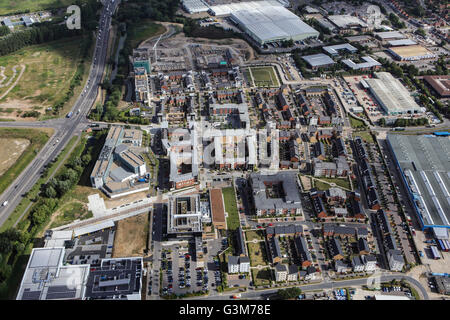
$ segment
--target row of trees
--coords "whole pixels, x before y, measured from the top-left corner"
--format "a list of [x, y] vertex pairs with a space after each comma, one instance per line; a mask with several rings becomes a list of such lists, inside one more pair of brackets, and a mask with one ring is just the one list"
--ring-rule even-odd
[[55, 24], [51, 22], [46, 22], [40, 23], [21, 31], [10, 33], [5, 33], [7, 31], [0, 31], [0, 37], [5, 32], [4, 37], [0, 38], [0, 56], [6, 55], [25, 47], [31, 45], [44, 43], [68, 37], [79, 36], [96, 28], [97, 24], [96, 11], [101, 5], [99, 1], [91, 0], [83, 2], [79, 0], [74, 3], [79, 5], [81, 9], [82, 28], [78, 30], [77, 29], [69, 30], [65, 24]]
[[[34, 203], [28, 216], [17, 225], [17, 228], [11, 228], [0, 233], [0, 295], [4, 297], [8, 290], [6, 281], [11, 275], [12, 269], [17, 258], [23, 254], [25, 249], [33, 240], [40, 230], [44, 227], [52, 213], [58, 208], [60, 199], [73, 187], [77, 184], [84, 170], [93, 160], [93, 145], [87, 146], [87, 139], [83, 139], [81, 143], [74, 149], [66, 163], [54, 178], [49, 180], [48, 183], [42, 185], [40, 189], [40, 193], [32, 200]], [[99, 141], [103, 139], [107, 131], [96, 132], [95, 138]]]

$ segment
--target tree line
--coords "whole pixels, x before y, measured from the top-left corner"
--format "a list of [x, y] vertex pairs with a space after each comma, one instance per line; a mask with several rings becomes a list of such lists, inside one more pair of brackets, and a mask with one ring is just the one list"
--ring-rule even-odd
[[[32, 200], [33, 204], [28, 215], [15, 227], [10, 228], [0, 233], [0, 296], [5, 297], [8, 290], [7, 283], [8, 278], [11, 276], [12, 270], [19, 256], [23, 255], [27, 246], [33, 242], [36, 236], [48, 221], [53, 212], [59, 207], [61, 198], [78, 183], [85, 169], [95, 160], [92, 155], [94, 151], [94, 144], [87, 145], [87, 139], [82, 139], [81, 143], [77, 145], [62, 168], [58, 171], [57, 175], [46, 183], [41, 185], [39, 194]], [[106, 130], [94, 133], [97, 141], [103, 141], [106, 135]], [[48, 167], [43, 175], [45, 177], [48, 173]]]
[[45, 22], [34, 25], [22, 31], [9, 33], [0, 39], [0, 56], [9, 54], [30, 45], [40, 44], [64, 38], [78, 36], [95, 29], [98, 23], [96, 19], [96, 12], [101, 4], [94, 0], [90, 0], [87, 2], [81, 2], [80, 0], [75, 3], [80, 6], [81, 10], [82, 28], [70, 30], [65, 24], [55, 24], [51, 22]]

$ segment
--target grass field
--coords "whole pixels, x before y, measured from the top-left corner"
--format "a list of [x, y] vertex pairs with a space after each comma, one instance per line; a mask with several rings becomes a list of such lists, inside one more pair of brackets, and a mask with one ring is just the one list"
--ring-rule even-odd
[[256, 230], [245, 231], [246, 239], [247, 241], [251, 241], [255, 239], [258, 240], [264, 240], [264, 235], [263, 231], [259, 230], [255, 231]]
[[250, 67], [244, 71], [246, 77], [250, 82], [252, 86], [254, 81], [255, 86], [260, 87], [278, 87], [280, 86], [274, 67], [268, 66], [263, 67]]
[[3, 146], [3, 151], [0, 155], [0, 177], [5, 171], [11, 167], [25, 150], [30, 144], [30, 141], [27, 139], [19, 138], [5, 139], [0, 137], [0, 145]]
[[51, 223], [50, 228], [58, 227], [72, 222], [78, 219], [82, 220], [87, 219], [93, 217], [92, 212], [88, 211], [86, 204], [79, 202], [70, 202], [72, 203], [67, 203], [63, 205], [61, 209], [59, 209], [57, 213], [55, 213], [53, 222]]
[[252, 269], [252, 276], [254, 283], [255, 286], [271, 285], [272, 275], [271, 269], [267, 268], [265, 269], [260, 270], [254, 269]]
[[113, 253], [112, 256], [117, 257], [143, 256], [147, 245], [147, 239], [149, 228], [148, 213], [127, 218], [119, 221], [117, 225], [117, 229], [114, 241]]
[[[350, 183], [348, 179], [340, 178], [320, 178], [320, 180], [323, 180], [330, 183], [334, 183], [339, 187], [345, 188], [349, 190], [351, 190], [351, 188]], [[316, 180], [315, 181], [315, 186], [320, 190], [328, 190], [331, 186], [326, 184], [326, 183]]]
[[[6, 56], [0, 57], [0, 66], [5, 67], [5, 75], [9, 77], [12, 75], [12, 66], [24, 64], [26, 68], [21, 78], [11, 91], [4, 97], [0, 101], [0, 117], [5, 118], [14, 118], [24, 111], [37, 111], [44, 113], [46, 108], [51, 106], [65, 95], [70, 85], [72, 78], [75, 73], [82, 54], [80, 44], [81, 38], [76, 38], [64, 39], [40, 45], [35, 45], [24, 48], [12, 54]], [[8, 90], [11, 86], [0, 87], [0, 96]], [[18, 67], [18, 71], [22, 70]], [[18, 73], [14, 79], [18, 77]]]
[[365, 123], [361, 120], [355, 118], [351, 116], [349, 116], [350, 123], [352, 128], [366, 128], [366, 127]]
[[130, 44], [132, 48], [136, 48], [141, 42], [151, 37], [164, 33], [166, 30], [164, 26], [160, 24], [155, 23], [150, 20], [145, 20], [140, 23], [134, 25], [127, 31], [127, 40]]
[[250, 261], [251, 266], [265, 265], [269, 264], [269, 263], [265, 246], [265, 243], [263, 242], [254, 243], [250, 242], [251, 243], [247, 243]]
[[369, 131], [362, 131], [353, 133], [353, 134], [354, 137], [359, 136], [367, 143], [375, 143], [375, 142], [372, 136]]
[[240, 225], [240, 221], [238, 212], [237, 207], [235, 194], [234, 187], [229, 187], [227, 188], [223, 188], [222, 191], [224, 199], [225, 206], [225, 210], [228, 214], [227, 221], [227, 229], [230, 230], [236, 230]]
[[16, 12], [24, 12], [28, 9], [28, 12], [34, 12], [54, 8], [58, 8], [67, 7], [74, 3], [73, 0], [18, 0], [14, 1], [8, 0], [0, 0], [0, 15], [12, 14]]
[[[22, 153], [15, 163], [6, 170], [0, 178], [0, 194], [9, 186], [34, 158], [39, 151], [45, 144], [51, 135], [51, 133], [36, 129], [23, 129], [1, 128], [0, 131], [0, 136], [4, 139], [24, 139], [30, 141], [30, 143], [26, 149]], [[5, 160], [5, 156], [11, 156], [4, 153], [6, 149], [3, 147], [3, 154], [0, 158], [2, 161]]]

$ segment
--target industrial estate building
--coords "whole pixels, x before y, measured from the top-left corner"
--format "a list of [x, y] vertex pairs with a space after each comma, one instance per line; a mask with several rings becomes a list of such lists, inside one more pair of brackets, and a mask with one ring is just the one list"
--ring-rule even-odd
[[203, 12], [205, 12], [209, 10], [209, 6], [204, 2], [201, 0], [183, 0], [182, 3], [183, 8], [189, 13], [192, 14]]
[[[376, 78], [366, 79], [365, 81], [368, 85], [372, 94], [373, 94], [384, 110], [388, 115], [411, 114], [416, 114], [422, 112], [420, 106], [415, 101], [409, 92], [402, 84], [399, 80], [393, 77], [392, 74], [385, 72], [375, 72]], [[392, 94], [394, 92], [397, 94]]]
[[403, 61], [410, 61], [426, 59], [431, 59], [437, 56], [426, 48], [420, 45], [411, 45], [409, 46], [398, 46], [389, 48], [388, 51], [397, 59]]
[[444, 75], [438, 75], [434, 76], [424, 76], [423, 78], [434, 90], [440, 97], [445, 98], [446, 98], [450, 97], [450, 76]]
[[109, 131], [102, 149], [90, 177], [92, 186], [105, 192], [108, 196], [112, 198], [141, 191], [148, 187], [148, 181], [145, 181], [147, 170], [145, 162], [142, 156], [136, 151], [136, 147], [140, 147], [142, 143], [142, 131], [135, 129], [126, 129], [122, 126], [112, 126]]
[[423, 228], [440, 227], [450, 228], [450, 165], [448, 160], [450, 157], [450, 141], [448, 137], [426, 136], [416, 136], [388, 134], [387, 138], [388, 144], [395, 158], [396, 164], [400, 172], [410, 197]]
[[335, 45], [323, 47], [323, 51], [324, 50], [331, 55], [336, 56], [340, 54], [340, 52], [351, 53], [355, 53], [359, 50], [358, 49], [351, 45], [347, 43], [345, 43], [343, 44]]
[[230, 17], [238, 26], [261, 46], [268, 43], [286, 40], [291, 40], [298, 41], [310, 38], [318, 38], [319, 32], [305, 23], [296, 15], [279, 4], [275, 5], [266, 1], [255, 1], [257, 2], [247, 3], [248, 7], [232, 11]]
[[352, 60], [350, 59], [345, 59], [341, 61], [344, 65], [353, 70], [365, 70], [378, 69], [382, 66], [379, 62], [372, 58], [368, 56], [364, 56], [360, 58], [365, 62], [362, 62], [356, 63]]
[[302, 56], [302, 59], [306, 61], [310, 66], [312, 69], [323, 68], [329, 67], [335, 64], [334, 60], [329, 57], [329, 56], [325, 54], [320, 53], [318, 54], [310, 55], [306, 56]]

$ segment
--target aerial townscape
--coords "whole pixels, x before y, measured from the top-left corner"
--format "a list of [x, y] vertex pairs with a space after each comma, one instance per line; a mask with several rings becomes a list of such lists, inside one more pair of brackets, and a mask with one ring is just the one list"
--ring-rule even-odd
[[450, 291], [450, 2], [446, 0], [118, 0], [0, 1], [0, 264], [0, 300], [219, 300], [385, 300], [449, 300]]

